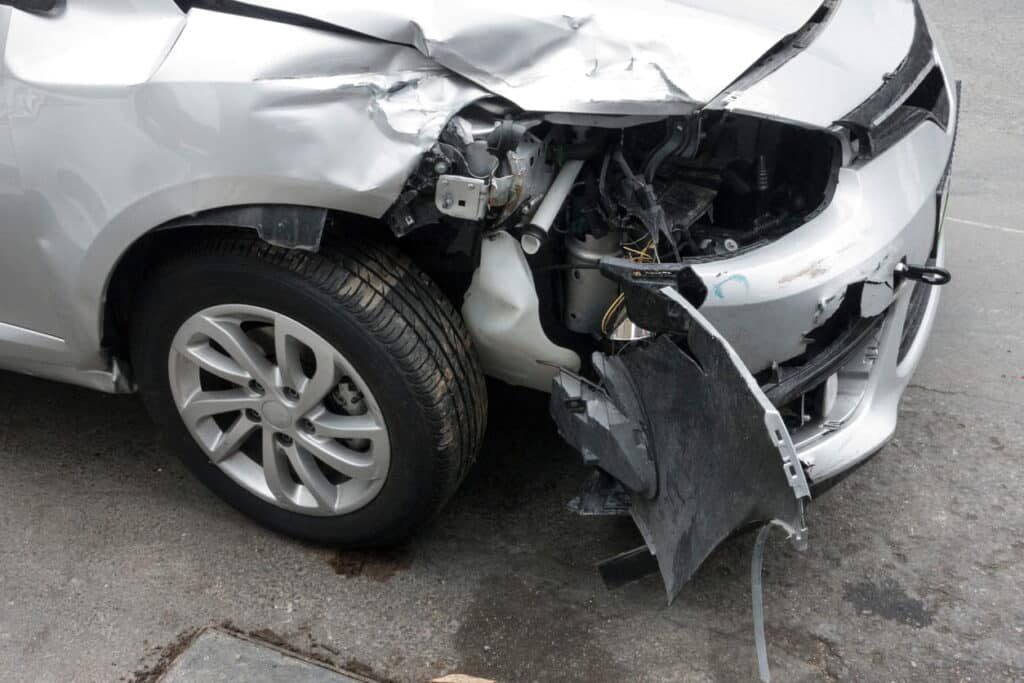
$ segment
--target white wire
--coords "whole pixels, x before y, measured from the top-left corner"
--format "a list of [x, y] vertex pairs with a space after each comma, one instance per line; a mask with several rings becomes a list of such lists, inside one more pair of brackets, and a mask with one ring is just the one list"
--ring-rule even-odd
[[770, 683], [771, 678], [768, 658], [764, 624], [763, 591], [762, 579], [764, 554], [767, 539], [772, 525], [768, 523], [761, 527], [756, 538], [752, 556], [751, 575], [752, 607], [754, 627], [755, 644], [760, 680], [764, 683]]

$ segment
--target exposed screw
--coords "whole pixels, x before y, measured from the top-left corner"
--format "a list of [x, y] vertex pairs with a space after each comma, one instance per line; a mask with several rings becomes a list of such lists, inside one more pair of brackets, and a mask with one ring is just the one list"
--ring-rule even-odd
[[284, 446], [288, 446], [292, 445], [293, 441], [291, 437], [286, 434], [282, 433], [278, 433], [276, 436], [277, 441]]
[[248, 384], [249, 389], [255, 393], [261, 395], [265, 394], [265, 389], [260, 383], [255, 380], [251, 380]]
[[286, 398], [293, 401], [297, 401], [300, 397], [297, 391], [290, 387], [285, 387], [282, 392]]
[[724, 240], [723, 245], [726, 251], [730, 252], [734, 252], [738, 250], [739, 246], [737, 242], [734, 239], [728, 238]]
[[315, 425], [308, 419], [304, 418], [298, 421], [298, 427], [303, 431], [311, 434], [315, 432]]
[[245, 409], [245, 414], [248, 419], [253, 422], [261, 422], [261, 415], [254, 409]]

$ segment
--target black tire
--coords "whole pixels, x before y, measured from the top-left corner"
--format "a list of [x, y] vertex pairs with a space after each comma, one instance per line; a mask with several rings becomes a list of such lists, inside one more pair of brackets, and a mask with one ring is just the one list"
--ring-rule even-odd
[[[217, 495], [264, 526], [304, 540], [356, 547], [391, 545], [402, 542], [440, 509], [464, 478], [479, 449], [485, 428], [487, 405], [485, 381], [463, 320], [429, 277], [396, 249], [364, 242], [327, 243], [319, 254], [281, 249], [247, 236], [226, 236], [191, 242], [176, 248], [149, 274], [135, 306], [131, 334], [133, 367], [145, 404], [159, 426], [171, 436], [188, 468]], [[180, 418], [171, 393], [167, 364], [171, 341], [183, 322], [200, 309], [224, 303], [248, 304], [278, 311], [308, 326], [336, 347], [363, 377], [383, 411], [391, 446], [391, 463], [386, 482], [377, 496], [364, 507], [343, 515], [322, 518], [281, 509], [242, 488], [209, 461]]]

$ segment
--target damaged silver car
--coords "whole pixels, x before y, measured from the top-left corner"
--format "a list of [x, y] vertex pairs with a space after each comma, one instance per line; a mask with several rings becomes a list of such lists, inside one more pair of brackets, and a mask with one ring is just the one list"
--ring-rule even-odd
[[528, 0], [517, 4], [276, 0], [4, 0], [0, 15], [4, 107], [0, 121], [0, 367], [111, 392], [139, 391], [157, 422], [180, 442], [184, 462], [216, 493], [266, 526], [314, 541], [361, 545], [397, 543], [436, 512], [463, 479], [481, 444], [487, 413], [485, 375], [548, 393], [557, 429], [594, 469], [574, 507], [584, 513], [627, 512], [636, 520], [672, 597], [722, 538], [751, 523], [776, 522], [802, 542], [804, 505], [813, 493], [877, 452], [894, 433], [899, 398], [923, 352], [944, 282], [942, 230], [960, 94], [916, 0], [796, 0], [768, 5], [713, 0]]

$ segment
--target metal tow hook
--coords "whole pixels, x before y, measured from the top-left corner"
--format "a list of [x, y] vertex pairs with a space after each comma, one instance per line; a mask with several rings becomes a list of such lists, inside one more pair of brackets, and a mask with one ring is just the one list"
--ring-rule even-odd
[[951, 281], [952, 277], [950, 272], [946, 269], [932, 266], [918, 266], [910, 265], [904, 262], [899, 262], [894, 269], [895, 274], [903, 278], [917, 281], [928, 285], [939, 286], [947, 284]]

